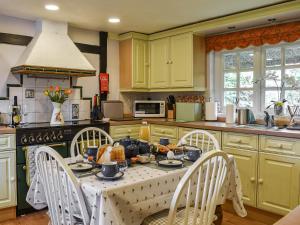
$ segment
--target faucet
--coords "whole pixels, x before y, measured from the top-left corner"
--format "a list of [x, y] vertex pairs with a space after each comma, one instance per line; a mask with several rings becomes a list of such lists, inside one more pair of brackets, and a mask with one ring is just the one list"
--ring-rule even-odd
[[264, 119], [265, 123], [265, 126], [268, 128], [272, 128], [274, 125], [274, 118], [273, 114], [271, 117], [270, 114], [266, 111], [264, 111], [265, 115]]

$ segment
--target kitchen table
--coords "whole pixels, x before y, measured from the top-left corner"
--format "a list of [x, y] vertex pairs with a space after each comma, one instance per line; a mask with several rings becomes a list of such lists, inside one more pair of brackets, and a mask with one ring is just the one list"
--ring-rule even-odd
[[[82, 188], [83, 193], [85, 198], [88, 211], [91, 217], [91, 225], [140, 225], [145, 217], [160, 211], [169, 208], [173, 195], [178, 183], [189, 167], [185, 167], [178, 169], [168, 170], [152, 165], [136, 165], [127, 169], [123, 178], [116, 181], [103, 181], [99, 180], [94, 176], [79, 178]], [[239, 216], [244, 217], [247, 213], [243, 205], [242, 196], [241, 184], [239, 175], [234, 158], [230, 155], [229, 172], [218, 204], [223, 204], [227, 198], [232, 200], [234, 209]], [[36, 174], [30, 187], [27, 197], [27, 201], [36, 209], [41, 209], [47, 206], [42, 186], [41, 185], [38, 174]]]

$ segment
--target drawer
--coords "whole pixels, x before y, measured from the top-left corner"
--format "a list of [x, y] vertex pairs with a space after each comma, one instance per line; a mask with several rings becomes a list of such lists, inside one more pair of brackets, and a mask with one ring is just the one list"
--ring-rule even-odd
[[129, 136], [133, 138], [137, 138], [139, 137], [140, 127], [142, 125], [124, 125], [120, 126], [111, 126], [110, 129], [110, 134], [114, 140], [117, 140], [123, 138], [127, 136]]
[[260, 150], [265, 152], [269, 152], [281, 154], [291, 155], [300, 156], [300, 140], [295, 139], [291, 138], [285, 138], [270, 136], [260, 136]]
[[[179, 128], [178, 135], [178, 139], [182, 138], [184, 135], [192, 131], [196, 130], [197, 129], [189, 128]], [[220, 146], [221, 146], [221, 131], [205, 130], [214, 136], [217, 140], [218, 141]]]
[[229, 132], [223, 132], [222, 141], [222, 148], [233, 148], [251, 150], [258, 150], [258, 135], [248, 134], [237, 133]]
[[164, 137], [170, 138], [177, 139], [177, 127], [173, 126], [167, 126], [155, 125], [151, 125], [151, 136]]
[[[159, 143], [160, 139], [160, 137], [158, 136], [151, 136], [151, 143], [155, 144], [158, 143]], [[172, 144], [177, 144], [178, 142], [178, 140], [173, 138], [169, 138], [169, 142]]]
[[1, 150], [16, 149], [15, 136], [14, 134], [4, 134], [0, 135], [0, 152]]

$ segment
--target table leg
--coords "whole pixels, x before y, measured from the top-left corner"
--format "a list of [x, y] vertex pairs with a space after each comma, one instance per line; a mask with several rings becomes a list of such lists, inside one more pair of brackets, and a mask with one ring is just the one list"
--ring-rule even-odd
[[217, 205], [215, 212], [216, 217], [217, 215], [217, 219], [218, 220], [214, 221], [214, 225], [220, 225], [222, 224], [223, 216], [223, 212], [222, 207], [221, 205]]

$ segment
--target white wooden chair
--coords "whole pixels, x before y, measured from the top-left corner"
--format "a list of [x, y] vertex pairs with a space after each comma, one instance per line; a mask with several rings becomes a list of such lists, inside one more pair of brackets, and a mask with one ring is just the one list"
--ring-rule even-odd
[[82, 154], [82, 156], [89, 146], [95, 146], [100, 147], [101, 145], [108, 144], [113, 144], [113, 140], [108, 133], [101, 129], [96, 127], [89, 127], [83, 129], [76, 134], [73, 139], [71, 143], [70, 152], [71, 157], [74, 157], [78, 155], [78, 154]]
[[[142, 225], [211, 225], [215, 219], [215, 212], [218, 200], [227, 175], [228, 167], [228, 156], [223, 151], [217, 150], [213, 150], [206, 153], [191, 166], [180, 181], [174, 193], [169, 212], [165, 211], [150, 216], [145, 219]], [[181, 209], [180, 207], [185, 207]]]
[[44, 191], [49, 211], [50, 220], [52, 225], [68, 225], [79, 224], [88, 225], [90, 220], [85, 203], [80, 184], [71, 170], [60, 155], [53, 149], [47, 146], [42, 146], [35, 152], [35, 159], [38, 175]]
[[201, 149], [203, 153], [207, 152], [211, 150], [219, 150], [221, 149], [219, 144], [216, 138], [210, 133], [204, 130], [195, 130], [188, 133], [181, 138], [178, 143], [177, 146], [186, 145], [194, 146], [199, 148]]

